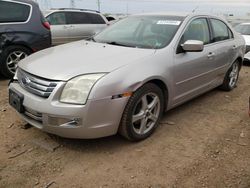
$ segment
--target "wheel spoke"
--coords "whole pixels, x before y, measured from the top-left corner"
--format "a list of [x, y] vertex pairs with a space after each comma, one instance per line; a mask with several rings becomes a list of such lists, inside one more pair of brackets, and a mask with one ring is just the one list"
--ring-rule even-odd
[[143, 134], [146, 129], [147, 119], [145, 118], [144, 117], [141, 121], [139, 132], [141, 134]]
[[155, 96], [153, 100], [148, 106], [148, 108], [152, 111], [158, 103], [159, 100], [158, 97]]
[[156, 115], [152, 114], [149, 116], [150, 117], [148, 118], [154, 122], [156, 122], [158, 118], [157, 117]]
[[11, 65], [15, 63], [11, 60], [12, 61], [8, 61], [7, 64], [7, 65]]
[[142, 97], [142, 109], [144, 112], [147, 108], [148, 107], [147, 96], [146, 95]]
[[139, 120], [143, 119], [144, 117], [144, 113], [142, 110], [141, 112], [137, 113], [139, 114], [133, 115], [132, 122], [134, 123], [138, 121]]

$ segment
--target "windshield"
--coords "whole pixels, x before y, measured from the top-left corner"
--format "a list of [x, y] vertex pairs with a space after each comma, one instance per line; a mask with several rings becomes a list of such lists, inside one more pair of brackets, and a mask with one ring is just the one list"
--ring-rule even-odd
[[95, 42], [106, 43], [116, 45], [132, 47], [143, 48], [157, 49], [162, 48], [168, 45], [171, 41], [179, 27], [181, 23], [184, 18], [183, 17], [165, 16], [133, 16], [120, 21], [113, 25], [108, 28], [93, 38]]
[[239, 25], [235, 27], [235, 30], [243, 35], [250, 35], [250, 25]]

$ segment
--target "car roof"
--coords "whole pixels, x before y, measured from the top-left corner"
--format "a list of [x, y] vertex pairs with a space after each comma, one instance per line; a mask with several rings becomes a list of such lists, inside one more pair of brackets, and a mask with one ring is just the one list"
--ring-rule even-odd
[[250, 25], [250, 22], [246, 22], [248, 23], [242, 23], [238, 25]]
[[151, 13], [145, 13], [135, 14], [138, 16], [165, 16], [180, 17], [185, 18], [189, 16], [191, 17], [200, 16], [212, 17], [220, 19], [224, 19], [218, 16], [213, 15], [205, 13], [201, 13], [185, 12], [153, 12]]
[[49, 14], [53, 12], [62, 11], [66, 11], [64, 12], [68, 11], [81, 12], [86, 12], [98, 14], [101, 14], [99, 11], [87, 9], [83, 9], [69, 8], [54, 8], [44, 11], [44, 13]]
[[31, 0], [7, 0], [5, 1], [14, 2], [26, 3], [31, 4], [37, 4], [35, 1]]

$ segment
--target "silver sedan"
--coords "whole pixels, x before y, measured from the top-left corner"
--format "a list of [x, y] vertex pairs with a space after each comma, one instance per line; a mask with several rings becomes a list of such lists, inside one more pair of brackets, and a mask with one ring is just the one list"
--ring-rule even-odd
[[245, 50], [245, 43], [243, 38], [236, 32], [222, 19], [211, 15], [154, 13], [131, 16], [114, 24], [88, 41], [80, 41], [44, 50], [33, 55], [20, 62], [17, 72], [9, 87], [9, 102], [28, 123], [44, 131], [64, 137], [89, 139], [113, 135], [118, 132], [126, 138], [135, 141], [143, 140], [152, 134], [156, 128], [164, 111], [168, 110], [180, 105], [189, 100], [217, 87], [227, 91], [233, 90], [236, 86]]

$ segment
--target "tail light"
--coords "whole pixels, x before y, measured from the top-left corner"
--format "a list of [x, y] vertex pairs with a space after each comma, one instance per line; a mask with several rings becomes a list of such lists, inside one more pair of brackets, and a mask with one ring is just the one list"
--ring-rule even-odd
[[46, 29], [50, 30], [50, 26], [49, 22], [45, 21], [44, 23], [43, 21], [43, 25]]

